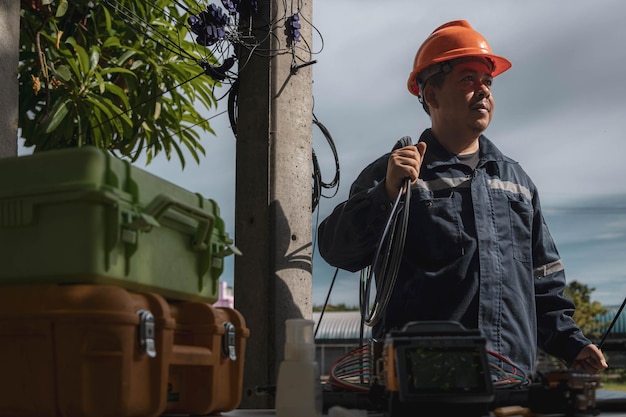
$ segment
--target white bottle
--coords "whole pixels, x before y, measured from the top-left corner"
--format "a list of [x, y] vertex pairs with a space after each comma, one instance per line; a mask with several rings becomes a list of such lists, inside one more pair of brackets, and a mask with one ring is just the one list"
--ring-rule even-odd
[[277, 386], [275, 408], [277, 417], [320, 417], [322, 413], [322, 397], [319, 366], [315, 359], [315, 346], [313, 334], [314, 321], [302, 319], [287, 319], [286, 324], [286, 336], [284, 350], [284, 359], [280, 365]]

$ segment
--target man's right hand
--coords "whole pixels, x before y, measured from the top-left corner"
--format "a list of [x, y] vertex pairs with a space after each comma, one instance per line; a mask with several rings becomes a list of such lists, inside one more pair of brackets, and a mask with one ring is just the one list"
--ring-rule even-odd
[[385, 184], [387, 193], [391, 201], [396, 199], [399, 189], [403, 186], [405, 178], [410, 178], [413, 185], [418, 178], [423, 158], [427, 146], [425, 142], [418, 142], [417, 144], [404, 147], [393, 151], [388, 161]]

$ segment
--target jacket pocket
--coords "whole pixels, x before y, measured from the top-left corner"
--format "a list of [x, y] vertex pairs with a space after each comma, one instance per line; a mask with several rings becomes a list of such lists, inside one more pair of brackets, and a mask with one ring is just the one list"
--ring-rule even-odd
[[513, 257], [520, 262], [530, 263], [532, 259], [532, 208], [530, 204], [524, 200], [519, 200], [509, 199], [509, 208]]
[[415, 257], [420, 265], [441, 266], [461, 257], [463, 253], [460, 224], [457, 203], [453, 193], [447, 197], [435, 198], [426, 198], [422, 195], [418, 198], [412, 199], [409, 220], [409, 230], [406, 237], [407, 241], [406, 248]]

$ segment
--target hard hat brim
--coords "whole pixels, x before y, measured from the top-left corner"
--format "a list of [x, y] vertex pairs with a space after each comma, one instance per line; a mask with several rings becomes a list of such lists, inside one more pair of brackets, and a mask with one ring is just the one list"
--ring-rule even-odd
[[501, 74], [511, 68], [512, 64], [508, 59], [498, 55], [485, 53], [486, 54], [468, 54], [462, 51], [455, 51], [455, 53], [445, 54], [432, 60], [432, 61], [428, 66], [415, 68], [410, 74], [407, 84], [408, 89], [410, 93], [416, 96], [420, 96], [418, 77], [425, 69], [435, 64], [439, 64], [456, 59], [468, 57], [487, 58], [493, 62], [493, 68], [491, 75], [494, 77]]

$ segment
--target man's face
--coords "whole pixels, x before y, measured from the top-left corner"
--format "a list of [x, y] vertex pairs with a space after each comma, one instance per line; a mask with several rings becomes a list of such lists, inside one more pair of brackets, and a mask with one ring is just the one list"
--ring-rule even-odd
[[456, 65], [446, 77], [442, 86], [435, 92], [437, 104], [436, 112], [439, 117], [449, 128], [460, 129], [469, 129], [473, 132], [482, 133], [489, 125], [494, 111], [495, 103], [491, 92], [492, 78], [490, 69], [486, 62], [470, 61]]

